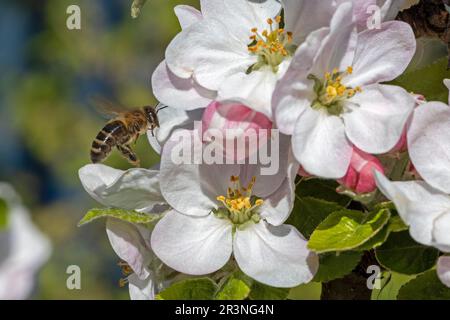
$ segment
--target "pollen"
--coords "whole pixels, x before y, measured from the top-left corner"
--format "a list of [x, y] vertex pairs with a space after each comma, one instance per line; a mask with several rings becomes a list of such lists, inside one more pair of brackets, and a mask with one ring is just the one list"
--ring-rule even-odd
[[234, 225], [241, 225], [251, 221], [255, 222], [259, 221], [259, 216], [256, 209], [264, 203], [263, 199], [259, 199], [252, 195], [253, 188], [257, 178], [253, 176], [247, 186], [242, 186], [238, 176], [231, 176], [230, 179], [232, 186], [227, 189], [227, 196], [220, 195], [216, 198], [221, 204], [221, 208], [215, 213], [220, 213], [220, 217], [228, 218]]
[[278, 16], [274, 19], [271, 18], [267, 19], [268, 28], [259, 33], [257, 28], [251, 28], [252, 35], [249, 38], [253, 41], [248, 46], [249, 52], [258, 56], [258, 61], [252, 68], [252, 70], [256, 70], [264, 66], [270, 66], [273, 72], [278, 72], [278, 67], [283, 61], [283, 60], [292, 55], [296, 48], [292, 44], [292, 32], [288, 32], [284, 29], [279, 27], [282, 20], [282, 16]]
[[312, 102], [312, 108], [317, 109], [326, 109], [330, 115], [340, 115], [344, 110], [344, 101], [354, 96], [358, 93], [362, 91], [361, 87], [354, 87], [356, 88], [348, 87], [343, 84], [343, 80], [349, 75], [353, 74], [353, 67], [349, 66], [343, 71], [339, 71], [336, 67], [331, 71], [324, 74], [323, 80], [313, 75], [309, 75], [308, 78], [314, 81], [314, 89], [318, 97]]

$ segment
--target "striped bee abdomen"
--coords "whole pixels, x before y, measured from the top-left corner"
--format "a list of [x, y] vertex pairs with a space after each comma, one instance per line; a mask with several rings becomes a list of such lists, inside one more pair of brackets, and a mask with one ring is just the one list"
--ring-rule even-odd
[[107, 123], [103, 129], [98, 133], [92, 144], [90, 155], [92, 163], [98, 163], [102, 161], [108, 157], [112, 150], [112, 148], [126, 140], [128, 135], [125, 125], [122, 121], [118, 120], [114, 120]]

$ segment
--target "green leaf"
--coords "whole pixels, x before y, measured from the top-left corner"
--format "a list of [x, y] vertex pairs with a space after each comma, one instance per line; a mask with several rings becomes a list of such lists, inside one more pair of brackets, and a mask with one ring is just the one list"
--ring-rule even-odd
[[400, 232], [406, 230], [408, 230], [408, 226], [405, 225], [399, 216], [391, 216], [388, 223], [384, 226], [380, 232], [379, 232], [372, 238], [354, 250], [363, 251], [367, 251], [379, 247], [384, 243], [385, 243], [389, 236], [391, 232]]
[[133, 18], [137, 18], [140, 14], [142, 8], [146, 2], [148, 0], [134, 0], [131, 6], [131, 17]]
[[383, 210], [367, 214], [360, 211], [342, 210], [332, 214], [323, 221], [312, 234], [308, 246], [312, 250], [318, 253], [322, 253], [336, 251], [347, 251], [358, 247], [372, 238], [386, 225], [390, 217], [390, 210]]
[[450, 288], [446, 287], [439, 279], [437, 275], [436, 270], [430, 270], [418, 276], [414, 279], [410, 281], [401, 288], [397, 297], [398, 300], [450, 300]]
[[160, 216], [155, 214], [151, 214], [143, 213], [131, 210], [126, 210], [114, 208], [108, 208], [104, 209], [92, 209], [82, 218], [78, 224], [78, 226], [81, 226], [102, 217], [111, 217], [115, 218], [129, 222], [143, 224], [150, 223], [158, 219]]
[[216, 300], [243, 300], [247, 298], [251, 290], [251, 282], [253, 282], [240, 272], [235, 272], [228, 277], [220, 288], [216, 294]]
[[168, 288], [159, 293], [156, 297], [156, 299], [161, 300], [212, 300], [217, 289], [216, 283], [212, 280], [208, 278], [197, 278], [193, 279], [188, 279], [177, 282], [173, 284]]
[[448, 58], [444, 57], [429, 65], [414, 71], [405, 73], [394, 81], [390, 82], [390, 84], [401, 86], [408, 91], [424, 95], [428, 101], [441, 101], [447, 104], [448, 100], [448, 90], [443, 83], [443, 79], [450, 78], [450, 71], [447, 70]]
[[399, 291], [402, 286], [414, 277], [410, 275], [405, 275], [393, 272], [388, 271], [384, 271], [381, 275], [380, 289], [374, 288], [373, 290], [371, 300], [396, 300]]
[[8, 206], [6, 202], [2, 199], [0, 199], [0, 230], [2, 230], [6, 228], [8, 223]]
[[348, 251], [349, 252], [333, 253], [327, 253], [319, 255], [319, 268], [313, 280], [313, 281], [318, 282], [327, 282], [332, 280], [341, 278], [350, 273], [357, 266], [360, 261], [362, 256], [362, 252]]
[[344, 207], [348, 205], [351, 200], [350, 198], [335, 191], [340, 186], [337, 182], [333, 180], [311, 179], [307, 179], [307, 180], [299, 182], [296, 189], [296, 194], [301, 198], [310, 197], [336, 203]]
[[409, 229], [408, 227], [403, 221], [400, 216], [392, 216], [389, 221], [388, 227], [389, 227], [390, 232], [401, 232]]
[[431, 268], [435, 265], [440, 252], [433, 248], [421, 245], [414, 241], [410, 236], [408, 231], [403, 231], [401, 232], [391, 233], [387, 241], [380, 247], [376, 249], [376, 257], [379, 263], [387, 269], [400, 273], [409, 275], [421, 273]]
[[309, 238], [318, 225], [327, 217], [332, 213], [340, 210], [345, 209], [336, 203], [310, 197], [296, 197], [294, 208], [292, 213], [286, 223], [295, 226], [299, 230], [301, 234], [307, 238]]
[[277, 288], [265, 285], [256, 281], [254, 281], [253, 286], [252, 284], [250, 295], [249, 293], [249, 298], [252, 300], [285, 300], [289, 294], [290, 290], [291, 289], [285, 288]]

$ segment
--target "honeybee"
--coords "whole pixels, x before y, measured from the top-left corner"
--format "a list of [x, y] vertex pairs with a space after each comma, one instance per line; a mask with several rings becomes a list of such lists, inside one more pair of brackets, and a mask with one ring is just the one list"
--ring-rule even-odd
[[120, 108], [106, 101], [96, 101], [97, 105], [103, 113], [113, 117], [100, 131], [92, 143], [90, 154], [92, 163], [98, 163], [104, 161], [110, 154], [114, 146], [128, 162], [134, 166], [139, 167], [140, 163], [139, 159], [132, 149], [132, 144], [137, 142], [138, 138], [149, 130], [154, 134], [154, 130], [159, 127], [159, 123], [157, 115], [158, 111], [166, 107], [159, 103], [156, 107], [149, 106], [145, 106], [135, 110], [128, 110], [124, 108]]

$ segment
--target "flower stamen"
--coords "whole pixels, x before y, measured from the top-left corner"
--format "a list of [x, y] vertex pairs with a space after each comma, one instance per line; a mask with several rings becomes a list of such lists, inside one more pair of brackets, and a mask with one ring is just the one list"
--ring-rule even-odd
[[356, 87], [354, 88], [345, 86], [342, 82], [345, 77], [353, 73], [353, 66], [347, 67], [345, 72], [341, 72], [336, 68], [331, 71], [333, 72], [326, 72], [323, 81], [314, 75], [309, 75], [308, 79], [315, 81], [314, 89], [317, 95], [317, 97], [311, 106], [315, 109], [321, 109], [323, 108], [327, 110], [330, 115], [340, 115], [344, 110], [343, 102], [346, 100], [351, 98], [358, 93], [362, 91], [360, 87]]
[[254, 33], [250, 37], [252, 43], [247, 47], [250, 53], [258, 55], [258, 62], [250, 68], [250, 72], [259, 69], [264, 66], [270, 66], [273, 72], [278, 72], [278, 66], [282, 63], [285, 58], [292, 55], [295, 51], [295, 46], [292, 45], [292, 32], [287, 32], [282, 28], [278, 27], [282, 20], [282, 16], [277, 16], [275, 20], [270, 18], [266, 20], [270, 29], [266, 29], [259, 33], [257, 28], [252, 28], [250, 32]]
[[242, 225], [250, 221], [259, 222], [260, 218], [257, 212], [257, 208], [261, 206], [265, 202], [262, 200], [252, 196], [252, 190], [256, 181], [256, 177], [253, 177], [246, 187], [242, 187], [239, 176], [231, 176], [230, 181], [233, 187], [229, 187], [227, 191], [227, 196], [220, 195], [216, 198], [222, 205], [215, 213], [217, 217], [229, 219], [234, 225]]

